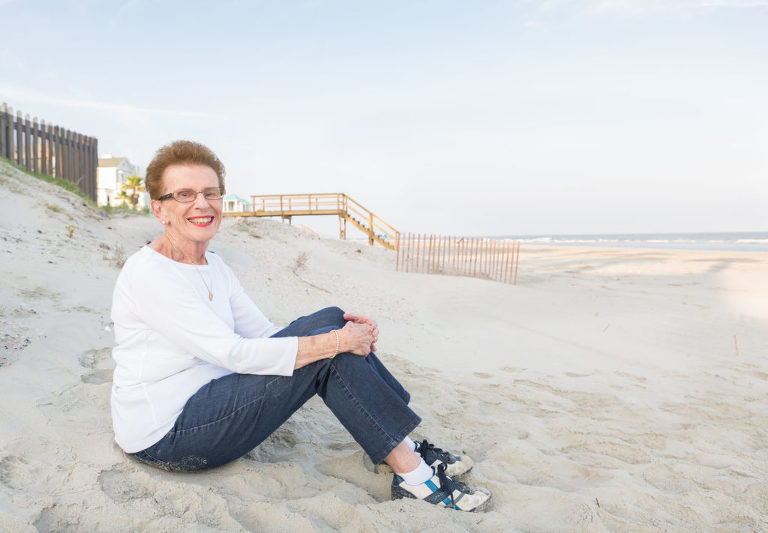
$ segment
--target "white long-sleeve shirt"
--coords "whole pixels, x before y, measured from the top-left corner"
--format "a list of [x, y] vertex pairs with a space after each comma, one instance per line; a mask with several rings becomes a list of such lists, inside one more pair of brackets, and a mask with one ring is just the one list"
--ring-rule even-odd
[[[269, 321], [246, 294], [234, 274], [215, 253], [206, 253], [207, 265], [202, 266], [179, 263], [146, 246], [128, 259], [118, 277], [113, 295], [112, 315], [116, 344], [112, 354], [116, 362], [111, 399], [111, 409], [116, 442], [128, 453], [138, 452], [156, 443], [170, 430], [188, 399], [206, 383], [233, 372], [270, 375], [292, 375], [298, 348], [297, 337], [267, 338], [281, 329]], [[209, 301], [209, 287], [214, 295]]]

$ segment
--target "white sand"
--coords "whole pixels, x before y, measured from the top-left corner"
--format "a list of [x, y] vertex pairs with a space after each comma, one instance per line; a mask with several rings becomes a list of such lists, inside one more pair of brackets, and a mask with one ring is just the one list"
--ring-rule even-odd
[[[362, 244], [323, 239], [271, 220], [226, 221], [211, 247], [231, 265], [255, 301], [278, 324], [331, 304], [364, 312], [380, 320], [380, 354], [413, 395], [413, 406], [425, 419], [417, 434], [472, 457], [477, 465], [467, 480], [493, 490], [494, 503], [488, 512], [476, 515], [442, 510], [416, 501], [388, 501], [389, 476], [372, 473], [357, 446], [320, 401], [313, 400], [274, 435], [245, 458], [211, 472], [173, 475], [129, 460], [113, 442], [109, 412], [112, 337], [109, 310], [118, 256], [130, 254], [162, 230], [154, 218], [135, 216], [106, 218], [74, 196], [0, 164], [0, 489], [0, 531], [70, 530], [93, 531], [419, 531], [431, 524], [436, 531], [767, 531], [768, 517], [768, 254], [753, 253], [523, 247], [518, 287], [480, 280], [394, 272], [394, 253]], [[302, 255], [307, 263], [293, 272]]]

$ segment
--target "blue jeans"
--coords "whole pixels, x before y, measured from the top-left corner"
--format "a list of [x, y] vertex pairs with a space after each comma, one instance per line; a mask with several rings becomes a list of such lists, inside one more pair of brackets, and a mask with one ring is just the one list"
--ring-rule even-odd
[[[195, 471], [219, 466], [241, 457], [257, 446], [279, 427], [312, 396], [318, 394], [337, 418], [370, 457], [374, 464], [380, 463], [422, 420], [407, 406], [410, 396], [372, 351], [367, 357], [342, 352], [332, 359], [324, 359], [295, 370], [292, 376], [232, 374], [213, 380], [199, 389], [186, 403], [174, 426], [159, 442], [133, 455], [143, 462], [170, 471]], [[330, 307], [296, 320], [273, 336], [278, 337], [318, 335], [344, 326], [343, 311], [336, 307]]]

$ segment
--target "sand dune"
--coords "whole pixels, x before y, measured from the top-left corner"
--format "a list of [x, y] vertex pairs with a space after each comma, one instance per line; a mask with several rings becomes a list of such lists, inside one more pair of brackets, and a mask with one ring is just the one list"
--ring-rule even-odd
[[388, 501], [390, 477], [375, 473], [357, 446], [320, 401], [313, 400], [274, 435], [246, 457], [224, 467], [200, 474], [174, 474], [151, 469], [128, 459], [113, 442], [109, 409], [112, 364], [111, 292], [121, 261], [161, 231], [151, 216], [105, 216], [75, 196], [0, 164], [0, 389], [2, 396], [0, 435], [0, 530], [5, 531], [402, 531], [473, 531], [768, 531], [768, 254], [752, 253], [534, 247], [521, 249], [518, 287], [480, 280], [394, 272], [393, 252], [356, 243], [324, 239], [270, 220], [226, 221], [211, 248], [226, 260], [267, 315], [280, 324], [329, 304], [366, 312], [380, 320], [380, 354], [411, 391], [414, 405], [425, 421], [416, 434], [471, 456], [476, 463], [468, 481], [492, 489], [495, 502], [488, 512], [475, 515], [442, 510], [414, 501]]

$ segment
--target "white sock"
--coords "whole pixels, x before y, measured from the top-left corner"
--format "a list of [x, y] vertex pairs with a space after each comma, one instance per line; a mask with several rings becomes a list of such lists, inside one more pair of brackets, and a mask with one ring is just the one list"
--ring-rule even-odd
[[411, 450], [415, 451], [415, 442], [408, 436], [406, 436], [403, 440], [410, 446]]
[[407, 485], [418, 485], [430, 479], [434, 474], [432, 467], [426, 464], [422, 458], [419, 465], [411, 472], [403, 473], [397, 473], [404, 481]]

